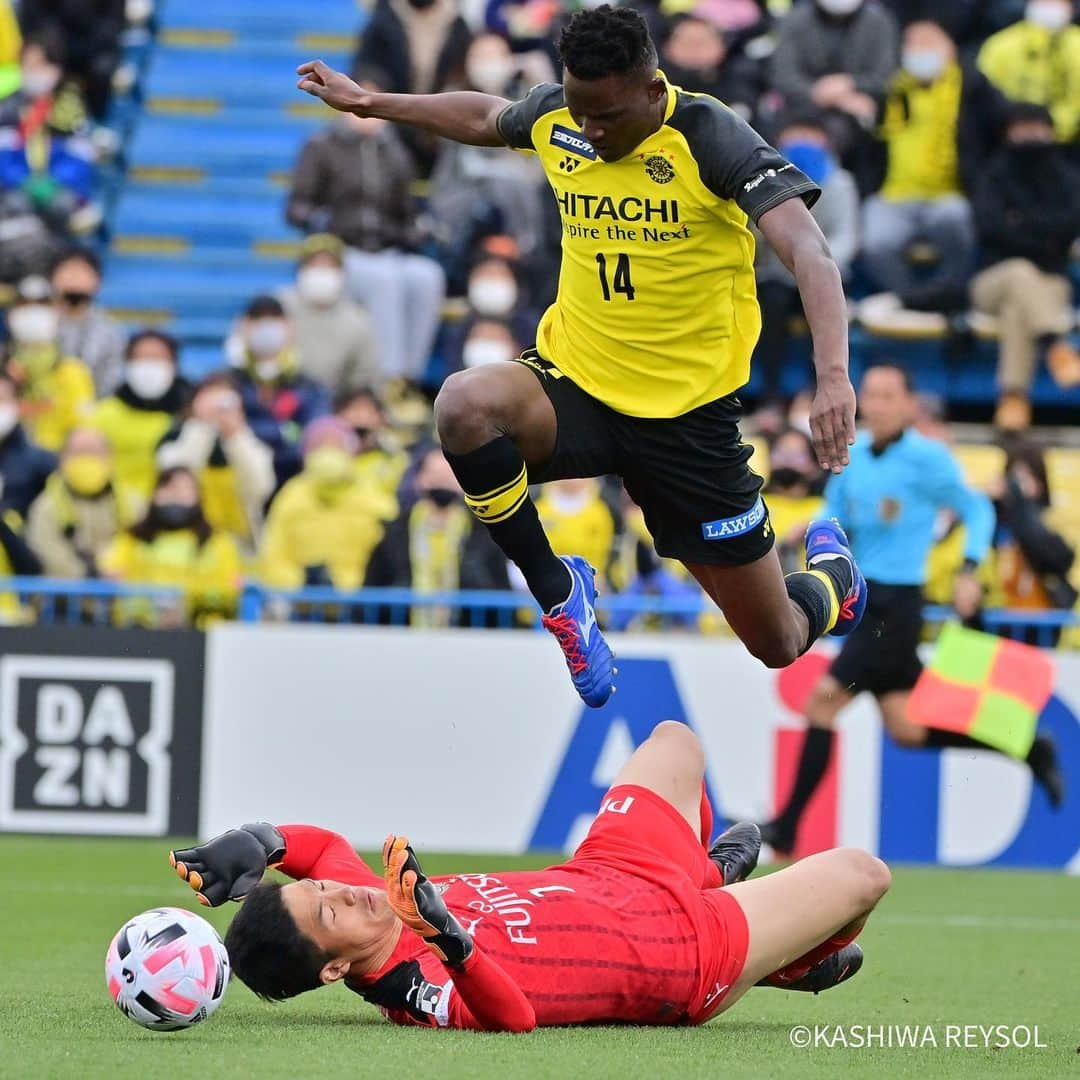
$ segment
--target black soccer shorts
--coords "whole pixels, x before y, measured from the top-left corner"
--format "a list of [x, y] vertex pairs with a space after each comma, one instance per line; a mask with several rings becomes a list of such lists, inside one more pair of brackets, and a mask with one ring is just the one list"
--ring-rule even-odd
[[761, 491], [763, 479], [748, 466], [753, 449], [742, 441], [737, 422], [743, 409], [736, 395], [725, 396], [673, 419], [643, 419], [619, 413], [592, 397], [530, 348], [518, 360], [535, 372], [552, 404], [558, 421], [555, 452], [541, 468], [529, 470], [530, 483], [614, 474], [621, 477], [631, 498], [640, 506], [658, 555], [693, 564], [744, 565], [758, 560], [772, 548], [775, 539]]
[[860, 624], [844, 641], [843, 647], [831, 664], [829, 673], [851, 693], [868, 692], [878, 696], [912, 689], [924, 669], [917, 652], [923, 625], [923, 596], [920, 586], [879, 584], [871, 581], [867, 583], [868, 593], [867, 609]]

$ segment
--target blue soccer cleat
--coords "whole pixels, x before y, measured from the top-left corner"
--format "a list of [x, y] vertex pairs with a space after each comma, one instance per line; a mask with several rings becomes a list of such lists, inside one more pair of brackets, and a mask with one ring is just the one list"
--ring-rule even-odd
[[816, 562], [823, 556], [833, 555], [845, 558], [851, 567], [853, 580], [852, 588], [842, 601], [836, 624], [830, 632], [832, 636], [841, 637], [848, 635], [859, 625], [866, 608], [868, 593], [867, 584], [854, 559], [846, 534], [835, 519], [820, 519], [810, 523], [806, 533], [806, 560], [808, 568], [813, 569]]
[[558, 639], [575, 687], [587, 707], [598, 708], [605, 704], [614, 690], [613, 654], [597, 626], [593, 604], [597, 594], [594, 568], [581, 556], [569, 556], [560, 558], [570, 572], [572, 587], [568, 598], [542, 617], [542, 625]]

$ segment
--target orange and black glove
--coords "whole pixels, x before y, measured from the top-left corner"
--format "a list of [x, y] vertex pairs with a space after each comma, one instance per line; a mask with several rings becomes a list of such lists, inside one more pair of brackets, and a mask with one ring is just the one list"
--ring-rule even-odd
[[257, 821], [226, 832], [201, 845], [192, 848], [172, 851], [169, 856], [170, 863], [179, 875], [196, 892], [199, 902], [207, 906], [217, 906], [229, 899], [239, 901], [259, 883], [267, 867], [279, 865], [285, 855], [285, 841], [278, 829], [269, 823]]
[[407, 838], [391, 834], [385, 841], [383, 847], [384, 878], [391, 907], [405, 925], [423, 938], [433, 953], [450, 966], [461, 966], [473, 952], [473, 941], [455, 917], [449, 912], [438, 886], [431, 882], [423, 872]]

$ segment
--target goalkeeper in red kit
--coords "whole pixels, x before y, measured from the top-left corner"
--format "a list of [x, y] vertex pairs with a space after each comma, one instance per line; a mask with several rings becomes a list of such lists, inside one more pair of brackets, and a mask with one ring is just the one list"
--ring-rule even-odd
[[[383, 876], [373, 873], [339, 834], [310, 826], [244, 825], [195, 848], [170, 853], [174, 867], [207, 905], [244, 899], [225, 936], [233, 970], [248, 987], [266, 999], [279, 1000], [341, 980], [395, 1023], [489, 1031], [527, 1032], [538, 1026], [612, 1022], [657, 1025], [699, 1024], [732, 1006], [749, 988], [761, 985], [817, 992], [849, 979], [862, 965], [862, 950], [853, 941], [891, 882], [886, 864], [858, 849], [834, 849], [755, 880], [744, 880], [756, 865], [761, 838], [753, 824], [735, 825], [709, 847], [713, 814], [703, 790], [704, 757], [697, 737], [682, 723], [665, 722], [638, 748], [607, 793], [586, 838], [568, 861], [542, 870], [462, 874], [427, 879], [405, 837], [389, 836], [383, 848]], [[297, 880], [291, 883], [260, 882], [268, 865]]]

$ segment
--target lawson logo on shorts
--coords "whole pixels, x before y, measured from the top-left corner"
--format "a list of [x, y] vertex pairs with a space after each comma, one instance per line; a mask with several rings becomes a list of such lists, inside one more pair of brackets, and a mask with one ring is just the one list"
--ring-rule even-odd
[[551, 144], [571, 153], [594, 161], [597, 156], [596, 152], [589, 141], [584, 138], [581, 132], [570, 129], [558, 124], [553, 124], [550, 140]]
[[702, 535], [707, 540], [726, 540], [746, 534], [762, 523], [766, 515], [766, 507], [760, 495], [753, 507], [742, 514], [723, 519], [702, 523]]

